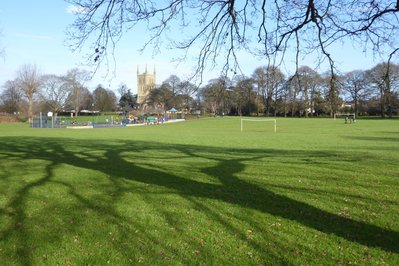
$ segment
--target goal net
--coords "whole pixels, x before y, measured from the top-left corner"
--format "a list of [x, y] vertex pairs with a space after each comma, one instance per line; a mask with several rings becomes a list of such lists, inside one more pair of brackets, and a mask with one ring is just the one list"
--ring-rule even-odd
[[274, 131], [275, 134], [277, 130], [276, 119], [252, 119], [242, 118], [241, 121], [241, 132], [246, 131]]

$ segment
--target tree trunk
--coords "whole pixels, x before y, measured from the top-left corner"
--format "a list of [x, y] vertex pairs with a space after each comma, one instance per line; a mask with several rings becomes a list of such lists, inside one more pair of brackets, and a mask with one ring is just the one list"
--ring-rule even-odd
[[391, 86], [389, 77], [387, 72], [387, 76], [385, 78], [385, 83], [386, 91], [384, 93], [384, 97], [386, 98], [387, 108], [389, 118], [392, 118], [392, 114], [391, 97]]
[[295, 97], [294, 99], [291, 103], [291, 117], [295, 117], [294, 116], [296, 110], [295, 109]]
[[33, 119], [33, 99], [34, 98], [30, 97], [28, 99], [28, 119], [29, 123], [32, 123]]
[[354, 113], [357, 118], [358, 116], [358, 104], [357, 95], [355, 95], [354, 100]]
[[382, 118], [385, 118], [385, 101], [384, 92], [382, 87], [380, 87], [380, 113]]
[[305, 118], [308, 118], [308, 116], [309, 102], [307, 89], [306, 87], [304, 91], [305, 99]]
[[392, 98], [390, 92], [386, 92], [388, 93], [385, 93], [387, 105], [387, 109], [388, 117], [391, 118], [392, 118]]

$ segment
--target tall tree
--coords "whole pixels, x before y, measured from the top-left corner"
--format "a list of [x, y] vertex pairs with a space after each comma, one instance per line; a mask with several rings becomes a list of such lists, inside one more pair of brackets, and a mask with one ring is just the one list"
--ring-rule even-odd
[[227, 92], [231, 85], [231, 81], [225, 76], [222, 76], [217, 79], [210, 80], [207, 86], [202, 89], [202, 95], [204, 99], [204, 103], [211, 112], [215, 115], [219, 113], [220, 114], [226, 113], [229, 108], [228, 103], [229, 97]]
[[60, 111], [64, 108], [67, 98], [69, 92], [66, 85], [64, 77], [51, 74], [43, 76], [43, 81], [41, 95], [42, 99], [50, 109], [52, 112], [56, 113]]
[[307, 66], [301, 66], [297, 72], [296, 81], [298, 82], [298, 86], [299, 90], [302, 94], [303, 98], [303, 103], [305, 117], [308, 117], [309, 114], [313, 115], [317, 88], [320, 82], [320, 75], [316, 71], [311, 68]]
[[334, 73], [331, 77], [331, 72], [325, 72], [327, 73], [323, 73], [321, 77], [323, 85], [322, 85], [324, 92], [326, 103], [328, 105], [328, 109], [330, 114], [330, 117], [333, 117], [336, 113], [341, 100], [340, 99], [339, 97], [341, 88], [341, 83], [338, 76]]
[[195, 104], [195, 100], [193, 98], [194, 94], [198, 92], [198, 87], [189, 81], [187, 80], [185, 81], [181, 81], [178, 85], [177, 89], [177, 93], [178, 93], [182, 103], [182, 108], [189, 110], [193, 108]]
[[177, 91], [181, 85], [181, 81], [180, 78], [175, 75], [172, 75], [168, 77], [163, 83], [164, 86], [168, 86], [171, 91], [173, 96], [175, 96], [177, 92]]
[[92, 93], [91, 93], [87, 87], [82, 87], [78, 89], [80, 90], [75, 90], [69, 91], [65, 106], [66, 111], [67, 110], [72, 110], [75, 114], [77, 116], [81, 110], [85, 109], [90, 110], [94, 110], [94, 101]]
[[75, 68], [70, 70], [69, 70], [65, 76], [65, 84], [69, 92], [68, 99], [68, 105], [73, 108], [76, 116], [80, 113], [81, 107], [85, 105], [84, 102], [88, 100], [87, 95], [91, 93], [83, 86], [90, 78], [90, 73], [86, 71]]
[[282, 86], [279, 96], [276, 101], [276, 109], [277, 113], [284, 116], [285, 117], [287, 117], [289, 112], [290, 107], [291, 85], [292, 81], [292, 77], [287, 80], [286, 80]]
[[288, 79], [285, 85], [286, 92], [286, 96], [288, 103], [290, 112], [292, 117], [296, 116], [299, 108], [298, 99], [299, 96], [301, 91], [301, 87], [299, 86], [298, 77], [298, 72], [295, 73], [297, 74], [295, 74]]
[[269, 65], [269, 66], [256, 69], [253, 76], [255, 80], [258, 87], [262, 85], [262, 93], [264, 102], [266, 109], [266, 114], [267, 116], [271, 115], [273, 108], [273, 114], [276, 115], [275, 102], [278, 96], [279, 90], [280, 90], [285, 78], [284, 75], [279, 68], [275, 66]]
[[21, 102], [23, 94], [22, 93], [18, 88], [18, 83], [14, 80], [8, 80], [3, 86], [4, 90], [2, 92], [0, 96], [0, 99], [2, 108], [5, 112], [13, 114], [18, 112], [19, 103]]
[[114, 93], [110, 90], [105, 89], [102, 85], [98, 85], [92, 94], [93, 96], [94, 105], [95, 109], [101, 111], [101, 112], [108, 111], [115, 111], [116, 107], [116, 97]]
[[254, 70], [254, 72], [252, 76], [254, 82], [256, 86], [256, 99], [255, 99], [257, 110], [256, 110], [258, 114], [262, 112], [263, 113], [264, 109], [263, 111], [264, 104], [266, 104], [266, 108], [269, 112], [270, 108], [268, 105], [267, 95], [271, 94], [268, 90], [272, 87], [268, 86], [267, 67], [259, 67]]
[[192, 83], [188, 80], [184, 81], [182, 81], [178, 84], [177, 89], [178, 94], [185, 95], [192, 97], [198, 90], [198, 87], [194, 84]]
[[27, 99], [28, 103], [28, 116], [29, 122], [32, 122], [33, 112], [33, 105], [35, 98], [39, 91], [42, 83], [42, 78], [36, 65], [31, 65], [27, 64], [22, 66], [17, 73], [17, 82], [18, 86], [21, 90]]
[[160, 87], [153, 90], [152, 89], [150, 93], [148, 96], [148, 103], [156, 110], [161, 113], [163, 113], [168, 109], [172, 107], [172, 104], [173, 94], [170, 88], [167, 84], [163, 83]]
[[356, 70], [346, 73], [343, 77], [343, 90], [347, 93], [354, 104], [354, 113], [358, 116], [359, 105], [359, 101], [360, 101], [371, 95], [370, 87], [367, 84], [366, 76], [366, 72], [361, 70]]
[[393, 111], [393, 94], [395, 89], [398, 90], [399, 84], [399, 65], [386, 63], [382, 63], [377, 65], [371, 69], [367, 73], [368, 79], [371, 84], [379, 94], [380, 104], [380, 113], [381, 117], [385, 117], [386, 113], [390, 117], [392, 117]]
[[137, 105], [136, 99], [133, 94], [132, 94], [130, 89], [127, 89], [121, 96], [119, 100], [119, 105], [122, 110], [127, 111], [134, 109]]
[[251, 115], [252, 112], [258, 109], [258, 104], [257, 106], [255, 100], [257, 96], [254, 90], [254, 80], [245, 76], [239, 76], [235, 79], [234, 94], [234, 104], [236, 108], [238, 115]]

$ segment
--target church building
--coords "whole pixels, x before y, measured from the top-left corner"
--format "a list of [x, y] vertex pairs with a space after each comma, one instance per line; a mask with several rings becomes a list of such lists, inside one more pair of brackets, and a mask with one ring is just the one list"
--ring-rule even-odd
[[155, 67], [154, 65], [153, 73], [148, 73], [147, 66], [145, 68], [145, 72], [141, 74], [140, 75], [139, 66], [137, 66], [137, 103], [140, 105], [144, 105], [146, 102], [147, 97], [149, 94], [151, 90], [155, 89], [156, 81], [156, 72]]

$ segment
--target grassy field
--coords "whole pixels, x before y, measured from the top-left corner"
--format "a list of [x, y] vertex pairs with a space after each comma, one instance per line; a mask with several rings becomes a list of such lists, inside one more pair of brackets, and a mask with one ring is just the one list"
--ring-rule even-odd
[[224, 117], [194, 120], [157, 126], [93, 129], [30, 129], [27, 124], [0, 124], [0, 265], [11, 265], [175, 265], [334, 265], [347, 264], [370, 265], [399, 265], [399, 120], [360, 120], [355, 124], [344, 124], [342, 120], [322, 119], [277, 119], [277, 133], [273, 133], [272, 123], [249, 126], [241, 133], [239, 118]]

